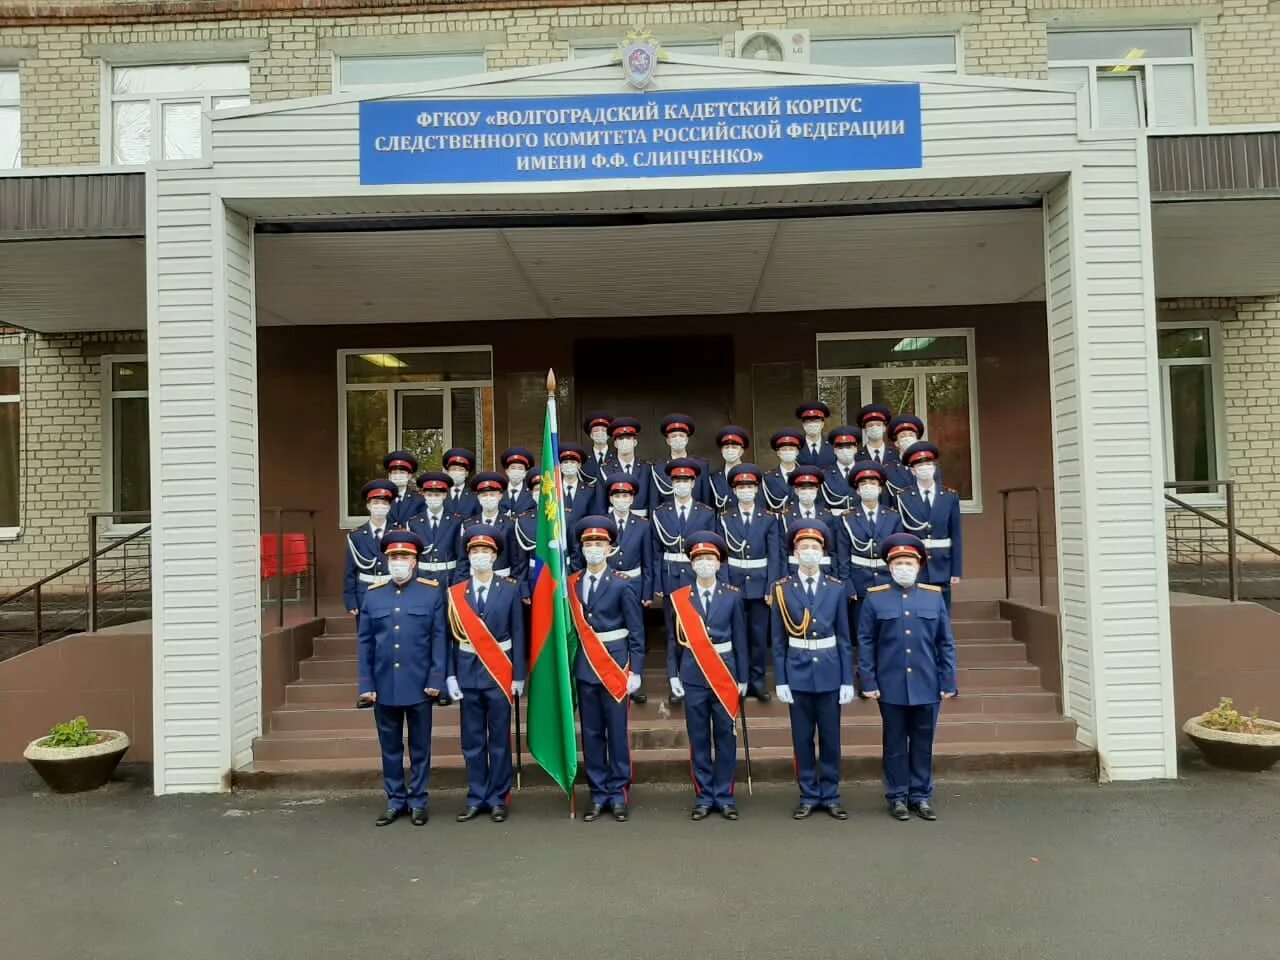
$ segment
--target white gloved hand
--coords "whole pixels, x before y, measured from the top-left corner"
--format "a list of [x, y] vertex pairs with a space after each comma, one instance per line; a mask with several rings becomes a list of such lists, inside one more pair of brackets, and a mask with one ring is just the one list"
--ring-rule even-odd
[[513, 680], [512, 685], [512, 691], [514, 696], [522, 696], [525, 688], [525, 681], [519, 680]]
[[840, 685], [838, 693], [838, 703], [843, 706], [852, 703], [854, 699], [854, 687], [851, 685]]
[[672, 677], [669, 681], [672, 695], [677, 698], [682, 698], [686, 694], [681, 680], [677, 677]]
[[744, 682], [738, 684], [738, 688], [739, 696], [741, 697], [745, 696], [747, 688], [747, 684]]
[[446, 677], [446, 688], [449, 697], [454, 700], [460, 700], [464, 697], [456, 677]]
[[775, 695], [780, 702], [789, 706], [795, 702], [791, 691], [789, 685], [785, 684], [776, 685], [775, 691]]
[[640, 673], [633, 672], [628, 675], [627, 688], [627, 693], [631, 694], [637, 691], [641, 685], [642, 677]]

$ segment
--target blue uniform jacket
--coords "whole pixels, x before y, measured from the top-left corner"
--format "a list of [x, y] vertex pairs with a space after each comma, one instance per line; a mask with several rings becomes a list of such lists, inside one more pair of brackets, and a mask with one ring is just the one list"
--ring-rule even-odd
[[381, 705], [404, 707], [417, 705], [427, 700], [426, 689], [443, 690], [447, 657], [444, 589], [435, 579], [418, 578], [399, 585], [390, 582], [372, 587], [366, 593], [357, 624], [359, 660], [359, 689], [361, 693], [373, 691]]
[[434, 536], [431, 529], [430, 516], [426, 511], [410, 519], [406, 527], [422, 539], [425, 546], [418, 562], [419, 576], [440, 580], [445, 585], [456, 582], [461, 551], [460, 534], [463, 520], [442, 510], [442, 514], [437, 523]]
[[[888, 478], [888, 494], [895, 498], [905, 490], [915, 485], [915, 478], [908, 467], [899, 460], [895, 460], [893, 464], [886, 467]], [[937, 465], [935, 469], [934, 484], [940, 487], [943, 483], [941, 466]]]
[[779, 528], [775, 516], [757, 507], [752, 513], [750, 527], [745, 529], [740, 507], [736, 507], [720, 516], [721, 531], [729, 549], [729, 558], [721, 570], [726, 570], [728, 582], [739, 588], [744, 599], [759, 599], [765, 597], [771, 584], [780, 578], [785, 571], [778, 544]]
[[[650, 483], [651, 495], [651, 509], [673, 500], [673, 495], [670, 478], [665, 473], [664, 464], [653, 463], [651, 467]], [[699, 466], [699, 474], [694, 480], [692, 499], [716, 509], [709, 479], [710, 466], [707, 461], [699, 457], [689, 455], [685, 458], [695, 461]]]
[[[368, 522], [347, 534], [347, 550], [344, 566], [344, 609], [349, 610], [359, 610], [365, 593], [371, 584], [370, 580], [361, 580], [361, 575], [368, 577], [385, 577], [387, 573], [385, 557], [380, 550], [379, 543]], [[385, 530], [392, 529], [389, 517]]]
[[575, 480], [572, 499], [569, 497], [566, 483], [566, 495], [563, 501], [565, 529], [571, 533], [576, 522], [583, 517], [601, 513], [604, 508], [601, 502], [601, 488], [580, 476]]
[[863, 506], [858, 505], [835, 520], [837, 575], [849, 586], [850, 596], [863, 598], [872, 586], [890, 582], [887, 566], [880, 556], [880, 543], [891, 534], [901, 532], [901, 521], [896, 511], [877, 504], [875, 525], [870, 524]]
[[531, 598], [536, 574], [534, 559], [535, 559], [537, 531], [539, 513], [537, 509], [533, 509], [512, 518], [512, 533], [516, 550], [523, 555], [523, 573], [520, 579], [521, 583], [522, 599]]
[[468, 490], [463, 490], [455, 500], [451, 489], [445, 500], [443, 508], [444, 512], [466, 519], [479, 514], [481, 510], [476, 494]]
[[852, 506], [856, 506], [855, 492], [838, 464], [829, 468], [825, 473], [823, 485], [821, 489], [819, 502], [837, 514]]
[[[729, 644], [729, 648], [719, 654], [736, 681], [746, 682], [749, 667], [748, 646], [741, 595], [736, 587], [718, 581], [713, 591], [709, 610], [703, 609], [701, 592], [695, 580], [693, 584], [693, 605], [701, 615], [711, 642], [716, 645]], [[686, 687], [710, 687], [708, 681], [691, 649], [678, 642], [673, 635], [667, 641], [667, 669], [669, 677], [678, 677]]]
[[[904, 470], [909, 485], [914, 483], [914, 477], [906, 467], [902, 464], [898, 450], [892, 445], [886, 442], [885, 446], [881, 449], [881, 464], [885, 470], [890, 483], [897, 485], [896, 477], [901, 477]], [[886, 506], [895, 506], [898, 494], [887, 485], [882, 492], [881, 503]], [[857, 461], [875, 461], [873, 454], [864, 446], [859, 450]]]
[[833, 445], [825, 440], [821, 441], [817, 455], [810, 451], [806, 437], [806, 444], [800, 448], [796, 463], [803, 465], [816, 466], [826, 469], [832, 467], [836, 464], [836, 459]]
[[909, 487], [898, 499], [898, 507], [904, 532], [914, 534], [924, 540], [929, 560], [923, 569], [923, 577], [927, 582], [940, 585], [949, 585], [950, 577], [963, 577], [963, 550], [959, 496], [954, 491], [935, 485], [933, 489], [932, 510], [926, 511], [924, 501], [917, 486]]
[[765, 472], [762, 493], [764, 504], [771, 511], [780, 512], [796, 502], [793, 495], [793, 490], [786, 480], [792, 470], [784, 474], [780, 467], [775, 467]]
[[[786, 532], [789, 525], [801, 516], [798, 506], [793, 504], [776, 515], [776, 521], [778, 526], [777, 553], [782, 574], [794, 573], [797, 568], [797, 564], [788, 548]], [[835, 517], [819, 503], [813, 509], [814, 518], [821, 521], [832, 533], [831, 539], [824, 547], [824, 557], [822, 561], [822, 570], [824, 574], [838, 574], [839, 568], [836, 559], [838, 545], [836, 529], [839, 519]]]
[[653, 532], [653, 552], [655, 572], [654, 592], [665, 595], [693, 580], [690, 561], [684, 553], [686, 537], [696, 532], [714, 532], [716, 527], [716, 516], [714, 510], [706, 505], [695, 500], [690, 505], [683, 527], [679, 520], [677, 508], [674, 503], [667, 503], [657, 508], [650, 519], [650, 526]]
[[[793, 692], [812, 693], [835, 693], [841, 685], [853, 685], [854, 664], [845, 586], [838, 578], [820, 574], [817, 579], [815, 600], [810, 604], [798, 573], [775, 582], [771, 592], [771, 638], [774, 654], [776, 683], [789, 685]], [[790, 644], [793, 629], [801, 639], [825, 641], [834, 636], [835, 643], [815, 649]]]
[[[526, 577], [528, 562], [525, 552], [519, 548], [515, 530], [516, 519], [508, 516], [500, 515], [495, 519], [487, 522], [496, 528], [501, 537], [501, 548], [494, 564], [494, 572], [499, 576], [510, 576], [519, 581]], [[462, 520], [460, 530], [459, 559], [455, 583], [470, 577], [470, 563], [462, 544], [470, 527], [483, 521], [478, 516]]]
[[[599, 483], [606, 474], [603, 470], [601, 461], [597, 459], [594, 446], [588, 446], [587, 450], [588, 456], [580, 468], [582, 473], [594, 483]], [[608, 463], [614, 456], [612, 450], [605, 452], [604, 463]]]
[[[617, 546], [610, 552], [607, 561], [608, 566], [617, 573], [624, 574], [626, 582], [632, 587], [639, 601], [643, 603], [652, 599], [654, 588], [653, 540], [649, 519], [630, 516], [625, 522], [619, 522], [614, 515], [619, 531]], [[579, 544], [578, 561], [579, 568], [583, 566]]]
[[940, 693], [957, 692], [957, 656], [951, 622], [940, 589], [929, 584], [918, 584], [904, 591], [895, 585], [876, 586], [868, 593], [860, 609], [857, 628], [859, 676], [863, 692], [879, 690], [882, 702], [893, 705], [920, 705], [940, 702]]
[[426, 511], [426, 504], [422, 494], [410, 492], [406, 489], [405, 493], [392, 502], [390, 511], [388, 515], [388, 523], [393, 527], [402, 529], [407, 527], [408, 522], [415, 516]]
[[[505, 652], [512, 665], [512, 679], [519, 682], [525, 679], [528, 659], [522, 605], [523, 590], [521, 582], [509, 577], [505, 578], [496, 576], [491, 579], [486, 596], [485, 611], [479, 615], [499, 644], [510, 643], [510, 648]], [[478, 655], [462, 650], [456, 636], [451, 636], [448, 645], [447, 675], [455, 677], [463, 690], [481, 690], [498, 687]], [[474, 608], [474, 579], [467, 587], [466, 600]]]
[[[630, 476], [634, 478], [636, 485], [636, 490], [632, 510], [639, 515], [647, 517], [653, 506], [651, 463], [637, 458], [632, 462]], [[606, 461], [605, 472], [606, 476], [616, 473], [625, 472], [615, 453]], [[602, 495], [601, 499], [606, 500]]]
[[[607, 567], [598, 584], [590, 603], [584, 606], [584, 615], [589, 625], [599, 634], [618, 629], [628, 630], [628, 638], [606, 643], [605, 647], [618, 665], [636, 672], [643, 670], [645, 639], [642, 609], [636, 595], [627, 582], [616, 576]], [[580, 682], [601, 685], [580, 643], [575, 656], [574, 669], [575, 678]], [[582, 578], [573, 585], [580, 599], [588, 575], [584, 572]]]
[[517, 496], [512, 498], [509, 486], [504, 490], [504, 494], [499, 506], [500, 512], [512, 515], [519, 515], [534, 508], [535, 502], [531, 491], [527, 485], [522, 485], [518, 491]]

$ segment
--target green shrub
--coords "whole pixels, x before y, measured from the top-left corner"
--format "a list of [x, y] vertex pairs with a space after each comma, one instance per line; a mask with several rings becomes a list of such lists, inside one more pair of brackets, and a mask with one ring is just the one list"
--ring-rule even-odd
[[1256, 723], [1258, 716], [1256, 709], [1248, 716], [1243, 715], [1235, 709], [1232, 698], [1220, 698], [1218, 707], [1202, 715], [1199, 720], [1204, 726], [1222, 731], [1251, 734], [1260, 732]]
[[73, 720], [53, 726], [48, 736], [42, 741], [41, 746], [57, 748], [72, 748], [93, 745], [99, 741], [99, 735], [90, 729], [87, 719], [83, 716], [78, 716]]

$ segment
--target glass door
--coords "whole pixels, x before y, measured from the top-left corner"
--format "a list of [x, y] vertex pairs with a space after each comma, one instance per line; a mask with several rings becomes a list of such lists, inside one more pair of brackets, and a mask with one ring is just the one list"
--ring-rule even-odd
[[396, 448], [409, 451], [417, 457], [421, 470], [440, 470], [443, 452], [451, 446], [450, 433], [445, 411], [445, 390], [398, 390], [396, 394]]

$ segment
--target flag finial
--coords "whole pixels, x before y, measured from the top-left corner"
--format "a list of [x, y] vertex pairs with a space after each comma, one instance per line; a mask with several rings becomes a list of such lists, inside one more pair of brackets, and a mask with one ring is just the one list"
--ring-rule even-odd
[[547, 389], [549, 394], [554, 394], [557, 386], [554, 371], [554, 369], [549, 369], [547, 377]]

